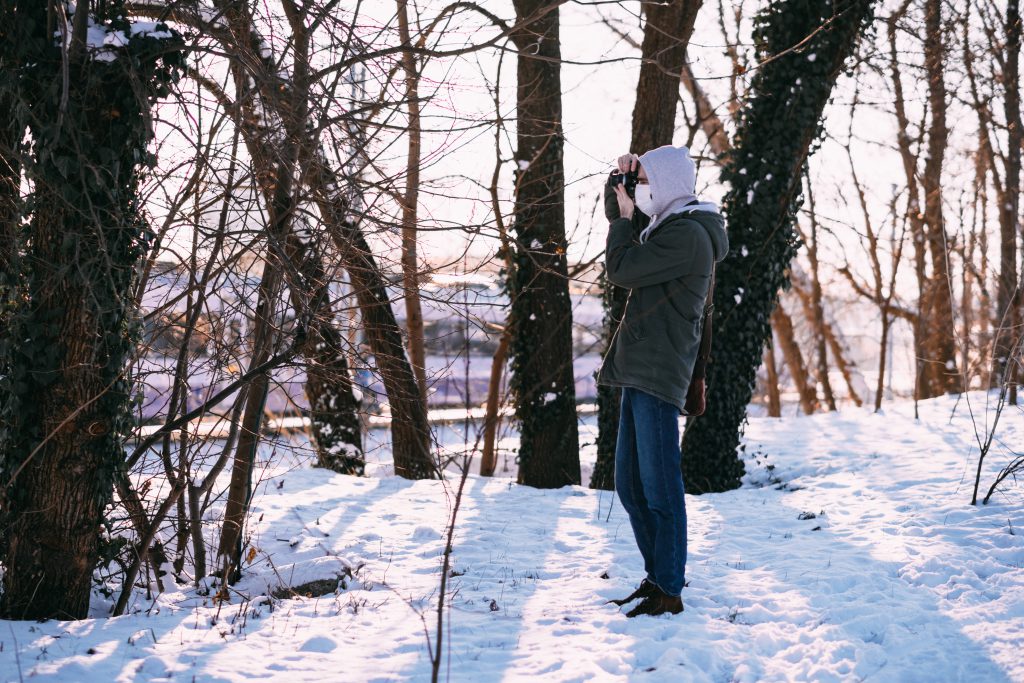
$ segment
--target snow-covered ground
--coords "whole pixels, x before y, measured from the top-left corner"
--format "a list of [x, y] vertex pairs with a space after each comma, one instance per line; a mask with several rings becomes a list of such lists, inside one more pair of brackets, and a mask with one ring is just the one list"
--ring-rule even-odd
[[[985, 394], [971, 394], [971, 402], [946, 398], [924, 403], [915, 422], [912, 404], [889, 404], [881, 415], [858, 409], [806, 418], [752, 419], [746, 433], [748, 476], [740, 491], [687, 498], [690, 543], [684, 614], [630, 619], [605, 600], [630, 592], [643, 574], [626, 517], [613, 495], [576, 486], [547, 492], [515, 485], [510, 473], [491, 479], [469, 476], [457, 522], [441, 659], [441, 680], [462, 681], [960, 681], [1024, 681], [1024, 487], [1012, 484], [987, 506], [969, 506], [976, 451], [971, 411], [980, 428], [985, 418]], [[458, 482], [409, 482], [392, 476], [386, 453], [376, 452], [369, 477], [357, 479], [279, 461], [265, 477], [255, 500], [251, 528], [257, 553], [230, 604], [215, 605], [188, 587], [136, 604], [132, 616], [64, 622], [0, 623], [0, 673], [4, 680], [116, 681], [422, 681], [431, 678], [427, 642], [436, 638], [436, 612], [443, 534]], [[1024, 440], [1024, 413], [1008, 407], [984, 473], [986, 483]], [[344, 575], [336, 591], [314, 598], [268, 599], [267, 589]], [[582, 429], [586, 481], [593, 456], [593, 418]], [[454, 449], [464, 438], [450, 426], [440, 436]]]

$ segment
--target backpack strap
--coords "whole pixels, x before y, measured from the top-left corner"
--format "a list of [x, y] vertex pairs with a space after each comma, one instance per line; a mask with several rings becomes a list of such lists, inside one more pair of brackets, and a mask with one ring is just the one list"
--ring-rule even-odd
[[710, 361], [712, 342], [712, 314], [714, 309], [713, 298], [714, 286], [715, 278], [713, 265], [712, 269], [711, 284], [703, 311], [702, 322], [702, 332], [700, 345], [698, 355], [694, 366], [693, 377], [702, 379], [706, 377], [706, 369], [707, 365]]
[[[710, 361], [712, 342], [712, 315], [714, 308], [714, 299], [716, 264], [712, 255], [712, 267], [709, 287], [704, 304], [702, 319], [702, 332], [700, 345], [697, 358], [694, 366], [693, 377], [701, 379], [706, 378], [706, 367]], [[711, 236], [706, 227], [702, 225], [711, 241]]]

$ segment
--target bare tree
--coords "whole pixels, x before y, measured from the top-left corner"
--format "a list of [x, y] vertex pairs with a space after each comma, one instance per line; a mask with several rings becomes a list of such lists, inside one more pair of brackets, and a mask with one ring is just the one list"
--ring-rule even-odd
[[512, 383], [517, 417], [521, 425], [518, 482], [547, 489], [580, 482], [579, 449], [574, 380], [572, 363], [571, 304], [569, 296], [564, 219], [564, 185], [559, 22], [559, 0], [514, 0], [518, 28], [510, 35], [517, 49], [517, 165], [514, 224], [515, 242], [515, 268], [510, 274]]
[[424, 341], [423, 316], [419, 296], [419, 266], [417, 258], [417, 220], [421, 157], [421, 126], [418, 64], [412, 46], [410, 33], [407, 0], [396, 0], [399, 35], [403, 45], [409, 47], [402, 52], [402, 65], [405, 78], [408, 115], [408, 154], [404, 195], [402, 199], [402, 267], [410, 359], [420, 391], [425, 401], [427, 394]]
[[[999, 272], [996, 285], [996, 307], [993, 324], [995, 329], [991, 386], [998, 386], [1007, 381], [1010, 385], [1009, 403], [1016, 404], [1016, 383], [1007, 371], [1013, 367], [1011, 355], [1020, 322], [1020, 286], [1017, 265], [1021, 180], [1021, 150], [1024, 140], [1021, 117], [1020, 84], [1021, 17], [1018, 2], [1008, 1], [1004, 17], [992, 16], [991, 7], [983, 4], [978, 6], [979, 19], [984, 29], [986, 47], [983, 52], [992, 70], [991, 79], [986, 78], [984, 82], [994, 84], [991, 92], [982, 93], [969, 32], [971, 15], [969, 6], [964, 15], [963, 60], [970, 87], [972, 106], [978, 119], [981, 158], [985, 168], [991, 176], [996, 195], [1000, 241], [999, 252]], [[997, 122], [993, 102], [1001, 93], [1003, 104], [1003, 122]], [[1006, 144], [1004, 153], [998, 153], [997, 128], [1005, 128]]]
[[[887, 19], [890, 54], [890, 76], [894, 93], [895, 114], [899, 131], [897, 140], [908, 189], [907, 211], [914, 250], [914, 261], [919, 290], [917, 323], [914, 329], [917, 360], [915, 394], [919, 398], [928, 398], [960, 389], [962, 384], [956, 368], [956, 351], [948, 261], [948, 240], [943, 220], [942, 171], [949, 133], [946, 121], [947, 102], [944, 69], [946, 57], [943, 36], [941, 4], [938, 0], [926, 0], [924, 18], [924, 56], [929, 114], [924, 166], [919, 168], [919, 152], [914, 151], [897, 48], [897, 33], [900, 21], [906, 16], [911, 0], [907, 0]], [[922, 123], [921, 136], [925, 137], [925, 129]]]

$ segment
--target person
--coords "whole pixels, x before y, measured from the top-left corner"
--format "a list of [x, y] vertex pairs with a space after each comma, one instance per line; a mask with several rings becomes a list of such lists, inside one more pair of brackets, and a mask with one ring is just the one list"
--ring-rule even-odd
[[636, 172], [635, 200], [614, 174], [605, 188], [605, 210], [610, 223], [605, 253], [607, 282], [630, 290], [625, 311], [598, 373], [598, 383], [621, 388], [621, 411], [615, 457], [615, 489], [629, 518], [647, 575], [632, 596], [611, 602], [621, 605], [640, 599], [640, 603], [626, 614], [630, 617], [681, 612], [686, 560], [686, 520], [678, 419], [684, 408], [688, 386], [700, 345], [702, 315], [715, 261], [722, 260], [730, 248], [724, 222], [715, 205], [696, 198], [696, 167], [686, 147], [662, 146], [639, 156], [630, 153], [617, 159], [620, 173]]

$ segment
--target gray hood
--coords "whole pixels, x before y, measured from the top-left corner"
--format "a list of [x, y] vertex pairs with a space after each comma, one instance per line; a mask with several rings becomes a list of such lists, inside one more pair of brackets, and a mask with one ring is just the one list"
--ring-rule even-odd
[[649, 151], [639, 157], [639, 162], [645, 170], [650, 186], [653, 204], [651, 222], [639, 237], [642, 243], [669, 215], [699, 211], [718, 214], [718, 208], [714, 203], [700, 201], [695, 194], [696, 178], [696, 168], [686, 146], [677, 147], [666, 145]]

